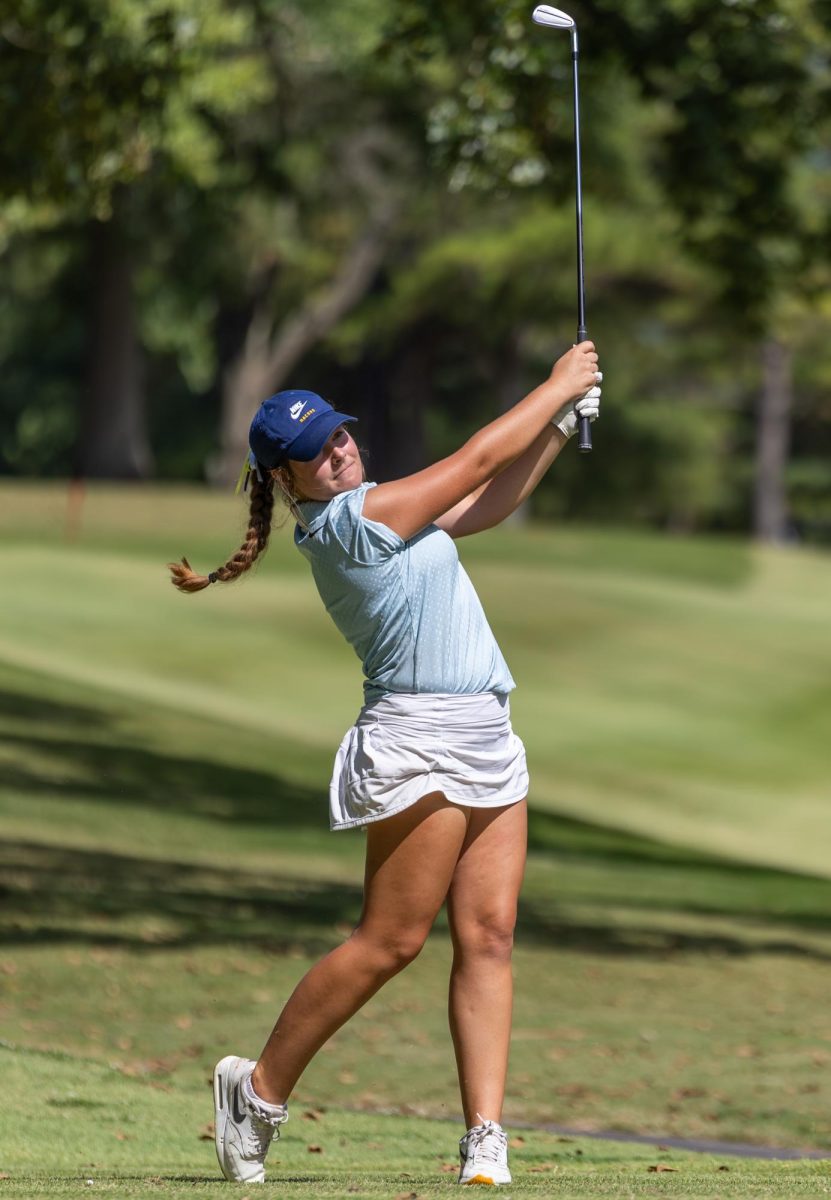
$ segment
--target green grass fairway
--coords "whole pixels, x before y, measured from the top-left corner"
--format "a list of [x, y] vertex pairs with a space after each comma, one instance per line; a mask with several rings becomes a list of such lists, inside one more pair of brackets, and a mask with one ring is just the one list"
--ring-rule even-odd
[[[831, 558], [810, 552], [758, 550], [741, 543], [667, 539], [639, 534], [510, 529], [468, 540], [461, 549], [519, 685], [512, 702], [514, 719], [531, 755], [535, 807], [752, 861], [828, 875], [831, 816], [828, 751], [831, 692]], [[185, 552], [206, 570], [225, 558], [237, 542], [244, 509], [239, 499], [183, 489], [97, 488], [85, 500], [75, 541], [66, 542], [67, 489], [4, 485], [0, 490], [0, 535], [4, 540], [0, 661], [187, 714], [258, 732], [269, 755], [263, 760], [289, 780], [321, 783], [336, 743], [360, 704], [359, 666], [322, 610], [305, 563], [282, 531], [254, 579], [187, 598], [165, 584], [164, 561]]]
[[[268, 1161], [273, 1182], [263, 1187], [232, 1187], [217, 1180], [212, 1137], [199, 1090], [126, 1077], [109, 1067], [81, 1064], [67, 1057], [50, 1056], [41, 1123], [49, 1129], [48, 1166], [44, 1162], [43, 1139], [32, 1136], [30, 1122], [11, 1120], [5, 1142], [19, 1144], [14, 1170], [0, 1172], [4, 1197], [99, 1195], [134, 1197], [287, 1197], [430, 1198], [454, 1195], [458, 1165], [455, 1127], [447, 1122], [296, 1105], [281, 1141], [273, 1146]], [[691, 1155], [655, 1147], [626, 1147], [613, 1143], [524, 1130], [514, 1135], [515, 1184], [501, 1193], [534, 1196], [625, 1196], [778, 1197], [822, 1194], [828, 1187], [827, 1163], [759, 1163], [721, 1157]], [[21, 1096], [31, 1087], [31, 1066], [39, 1067], [36, 1054], [23, 1058], [0, 1050], [5, 1085]]]
[[[360, 665], [329, 625], [301, 559], [282, 532], [254, 578], [195, 597], [178, 596], [165, 580], [164, 561], [183, 553], [208, 570], [235, 546], [242, 511], [234, 498], [185, 489], [94, 488], [68, 523], [65, 488], [0, 485], [0, 828], [0, 1072], [0, 1195], [228, 1196], [216, 1177], [208, 1080], [213, 1061], [229, 1051], [256, 1055], [280, 1005], [306, 966], [347, 932], [359, 912], [363, 835], [328, 833], [325, 792], [333, 748], [360, 705]], [[748, 1162], [524, 1129], [524, 1124], [822, 1149], [831, 1143], [831, 1008], [831, 859], [829, 559], [816, 554], [614, 532], [528, 529], [477, 538], [460, 547], [518, 682], [513, 722], [527, 743], [533, 782], [529, 861], [516, 949], [517, 1000], [506, 1123], [514, 1139], [512, 1195], [783, 1197], [831, 1192], [831, 1162]], [[302, 1080], [283, 1139], [274, 1149], [268, 1196], [437, 1197], [455, 1187], [458, 1100], [445, 1009], [450, 946], [442, 916], [421, 957], [327, 1045]]]

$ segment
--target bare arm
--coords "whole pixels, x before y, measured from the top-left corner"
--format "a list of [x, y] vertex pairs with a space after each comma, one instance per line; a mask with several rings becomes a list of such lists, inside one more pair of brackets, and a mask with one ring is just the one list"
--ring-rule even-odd
[[[403, 479], [383, 484], [367, 492], [363, 510], [366, 517], [386, 525], [406, 540], [454, 508], [495, 477], [503, 474], [543, 436], [548, 437], [549, 421], [562, 405], [584, 394], [594, 383], [597, 359], [593, 343], [584, 342], [570, 350], [557, 361], [548, 379], [508, 411], [476, 433], [458, 451], [424, 470]], [[517, 487], [523, 470], [519, 467], [513, 484]]]
[[435, 524], [454, 538], [460, 538], [494, 527], [517, 509], [531, 494], [567, 442], [566, 437], [551, 425], [541, 433], [527, 450], [501, 473], [481, 486], [447, 512], [436, 519]]

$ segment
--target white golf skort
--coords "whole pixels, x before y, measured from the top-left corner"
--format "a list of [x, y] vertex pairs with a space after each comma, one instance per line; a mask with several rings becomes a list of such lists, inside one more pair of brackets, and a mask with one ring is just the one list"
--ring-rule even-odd
[[402, 811], [427, 794], [440, 790], [452, 803], [472, 807], [501, 807], [517, 802], [526, 797], [529, 783], [524, 745], [511, 728], [508, 695], [489, 692], [476, 694], [389, 693], [363, 707], [354, 726], [345, 735], [337, 752], [330, 788], [330, 823], [333, 830], [362, 826]]

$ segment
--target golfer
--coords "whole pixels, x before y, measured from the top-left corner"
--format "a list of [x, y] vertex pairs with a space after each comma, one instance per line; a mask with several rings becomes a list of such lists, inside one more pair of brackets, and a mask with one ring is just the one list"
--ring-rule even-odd
[[363, 662], [365, 703], [337, 753], [329, 792], [332, 829], [364, 828], [367, 834], [363, 913], [352, 935], [309, 970], [289, 998], [257, 1062], [233, 1055], [221, 1059], [214, 1072], [216, 1147], [227, 1180], [263, 1183], [265, 1154], [288, 1116], [287, 1101], [303, 1071], [322, 1045], [391, 978], [417, 956], [445, 900], [453, 946], [449, 991], [449, 1016], [467, 1132], [460, 1140], [460, 1184], [509, 1184], [506, 1135], [501, 1126], [512, 1013], [512, 939], [526, 852], [527, 770], [523, 745], [510, 726], [508, 697], [515, 684], [454, 547], [454, 540], [498, 525], [526, 499], [576, 429], [578, 415], [598, 416], [600, 372], [593, 342], [585, 341], [559, 358], [547, 380], [448, 457], [407, 478], [378, 485], [366, 481], [361, 456], [348, 428], [353, 420], [310, 391], [282, 391], [262, 403], [251, 425], [250, 525], [244, 546], [223, 566], [206, 576], [196, 574], [185, 560], [171, 566], [174, 585], [187, 593], [236, 578], [250, 568], [269, 542], [275, 486], [295, 517], [294, 544], [308, 560], [324, 606]]

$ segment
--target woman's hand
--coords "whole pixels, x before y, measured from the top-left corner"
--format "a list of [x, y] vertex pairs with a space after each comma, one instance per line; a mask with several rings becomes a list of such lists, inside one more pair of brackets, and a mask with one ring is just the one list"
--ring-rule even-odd
[[568, 441], [577, 430], [579, 417], [587, 417], [592, 423], [599, 415], [601, 389], [599, 384], [602, 380], [602, 372], [597, 371], [596, 376], [597, 383], [576, 401], [568, 401], [554, 416], [551, 422]]
[[571, 402], [585, 395], [596, 383], [596, 373], [598, 369], [598, 356], [593, 342], [586, 341], [572, 347], [554, 364], [548, 382], [556, 387], [563, 402]]

